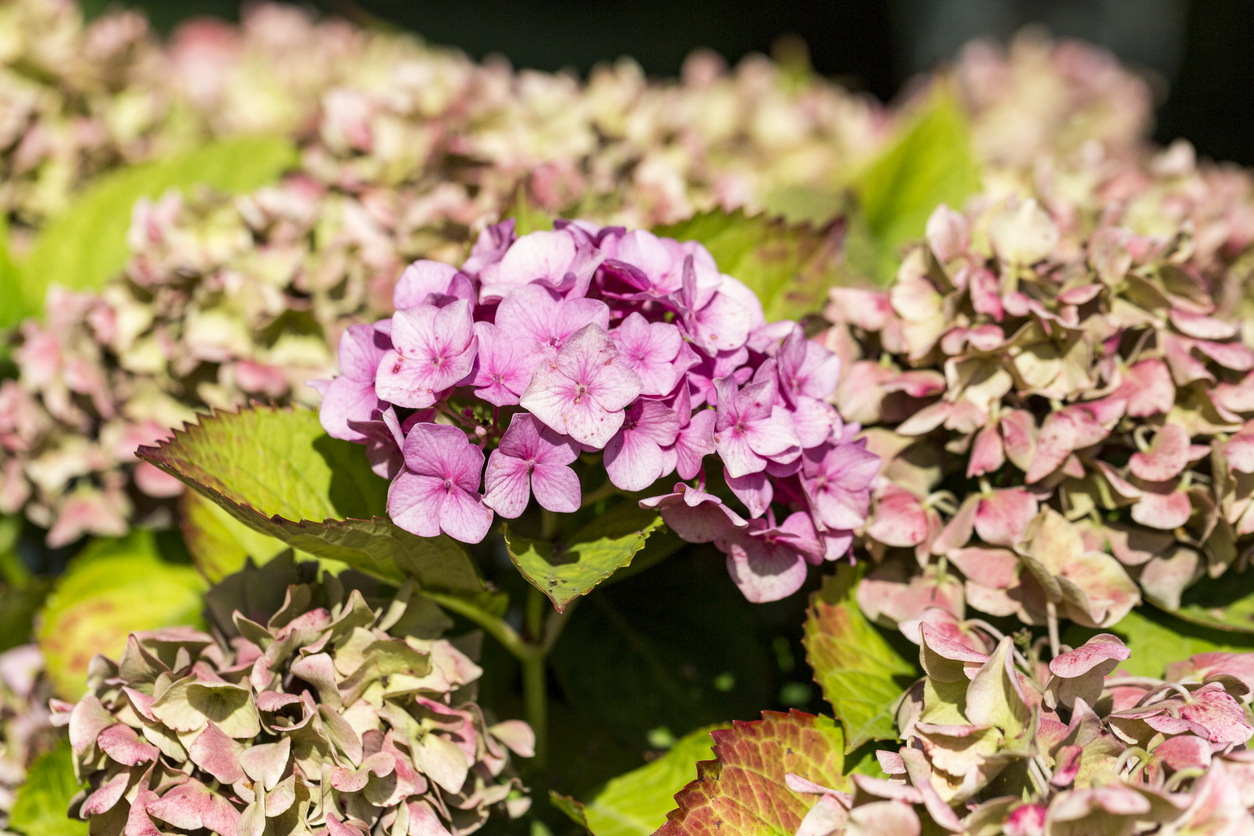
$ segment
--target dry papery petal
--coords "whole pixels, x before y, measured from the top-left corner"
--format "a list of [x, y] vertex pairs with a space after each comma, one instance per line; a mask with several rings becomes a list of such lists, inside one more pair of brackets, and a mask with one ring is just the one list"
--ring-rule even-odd
[[[483, 825], [491, 812], [513, 817], [525, 807], [522, 785], [514, 775], [507, 749], [528, 757], [535, 747], [530, 728], [515, 719], [489, 726], [482, 710], [464, 697], [481, 671], [452, 640], [395, 634], [385, 628], [401, 622], [407, 607], [426, 606], [408, 584], [391, 599], [375, 599], [331, 576], [313, 583], [309, 566], [298, 568], [289, 555], [243, 572], [242, 582], [218, 586], [209, 593], [214, 636], [182, 628], [132, 636], [120, 662], [101, 660], [115, 675], [99, 678], [77, 705], [57, 709], [70, 725], [77, 767], [88, 788], [79, 813], [101, 832], [121, 833], [126, 822], [143, 822], [163, 832], [190, 833], [205, 828], [226, 836], [246, 827], [286, 832], [366, 832], [420, 816], [434, 832], [469, 833]], [[233, 598], [248, 588], [250, 618], [242, 617]]]

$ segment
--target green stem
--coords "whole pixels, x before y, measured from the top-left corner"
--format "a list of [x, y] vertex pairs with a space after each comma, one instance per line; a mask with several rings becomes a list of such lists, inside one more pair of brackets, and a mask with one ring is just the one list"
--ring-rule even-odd
[[500, 642], [507, 651], [521, 661], [536, 655], [536, 648], [526, 641], [504, 620], [485, 612], [467, 601], [452, 595], [423, 590], [423, 594], [439, 605], [465, 617], [482, 628]]
[[[563, 612], [557, 612], [540, 590], [530, 586], [524, 612], [524, 629], [521, 635], [502, 619], [487, 613], [461, 598], [436, 592], [424, 591], [425, 595], [438, 604], [469, 619], [495, 638], [521, 664], [525, 716], [536, 735], [535, 765], [542, 770], [545, 766], [547, 755], [548, 700], [547, 693], [547, 658], [573, 612], [575, 601]], [[561, 521], [557, 515], [553, 515], [554, 524]], [[549, 526], [551, 520], [545, 519], [545, 527]]]
[[561, 524], [561, 516], [554, 512], [541, 508], [541, 537], [543, 540], [550, 541], [554, 539], [560, 528]]
[[547, 653], [543, 648], [544, 643], [546, 598], [537, 588], [529, 587], [526, 605], [525, 624], [528, 643], [535, 651], [529, 658], [521, 659], [525, 715], [535, 734], [536, 743], [534, 764], [541, 769], [545, 769], [547, 756]]
[[581, 509], [589, 506], [601, 500], [617, 494], [621, 491], [608, 480], [608, 479], [603, 485], [587, 494], [583, 498], [581, 502]]

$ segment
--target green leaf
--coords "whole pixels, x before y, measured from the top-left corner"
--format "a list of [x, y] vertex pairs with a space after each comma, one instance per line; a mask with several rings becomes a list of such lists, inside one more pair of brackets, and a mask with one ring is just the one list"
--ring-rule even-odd
[[808, 662], [815, 672], [815, 679], [846, 730], [848, 751], [872, 740], [891, 740], [897, 738], [894, 710], [897, 699], [919, 675], [915, 665], [898, 653], [875, 626], [864, 617], [854, 598], [854, 591], [866, 568], [842, 564], [835, 574], [827, 577], [821, 589], [813, 595], [805, 626], [805, 644]]
[[510, 532], [507, 526], [502, 529], [510, 558], [525, 578], [548, 597], [559, 612], [563, 612], [573, 599], [586, 594], [621, 568], [628, 566], [635, 555], [643, 549], [651, 534], [664, 526], [659, 512], [640, 508], [633, 500], [618, 504], [606, 514], [598, 517], [564, 541], [555, 543], [524, 538]]
[[[573, 614], [549, 659], [567, 705], [591, 724], [638, 753], [648, 748], [649, 733], [663, 727], [677, 737], [730, 717], [752, 716], [763, 708], [783, 707], [776, 699], [785, 680], [771, 647], [781, 630], [800, 624], [802, 601], [765, 606], [747, 602], [727, 577], [724, 556], [712, 547], [690, 546], [677, 556], [633, 577], [601, 587]], [[585, 798], [593, 787], [617, 773], [612, 771], [589, 783], [565, 782], [561, 788]], [[648, 549], [636, 559], [646, 558]]]
[[25, 782], [18, 790], [11, 813], [11, 827], [27, 836], [85, 836], [89, 830], [87, 822], [69, 818], [68, 810], [71, 799], [78, 792], [79, 784], [74, 776], [73, 757], [68, 738], [61, 737], [54, 750], [43, 755], [31, 766]]
[[656, 234], [681, 240], [697, 240], [711, 252], [721, 271], [738, 279], [755, 292], [762, 303], [767, 320], [798, 319], [820, 311], [826, 302], [829, 288], [842, 280], [842, 253], [843, 225], [834, 223], [818, 228], [805, 224], [791, 225], [781, 219], [764, 215], [746, 216], [742, 209], [731, 213], [715, 210], [676, 224], [654, 229]]
[[280, 516], [289, 520], [364, 518], [385, 512], [388, 482], [371, 471], [362, 446], [331, 438], [323, 429], [315, 411], [299, 408], [280, 408], [256, 405], [235, 413], [221, 412], [205, 417], [154, 448], [141, 448], [141, 455], [192, 485], [206, 487], [268, 516]]
[[[597, 836], [648, 836], [664, 824], [668, 812], [675, 808], [675, 796], [698, 776], [696, 763], [713, 758], [711, 731], [728, 726], [718, 725], [700, 729], [682, 738], [663, 756], [642, 767], [613, 779], [587, 804], [557, 803], [558, 807]], [[571, 812], [578, 812], [582, 819], [575, 816]]]
[[285, 543], [244, 524], [219, 505], [196, 491], [186, 491], [181, 500], [181, 523], [186, 544], [196, 567], [209, 581], [215, 583], [243, 568], [250, 557], [260, 566], [289, 548]]
[[236, 413], [215, 413], [155, 448], [141, 448], [138, 455], [181, 480], [223, 509], [235, 520], [259, 532], [316, 557], [338, 561], [393, 584], [412, 574], [423, 589], [476, 597], [485, 589], [466, 550], [447, 536], [421, 538], [402, 530], [380, 514], [385, 511], [387, 482], [372, 472], [361, 446], [330, 438], [321, 427], [317, 415], [309, 410], [255, 406]]
[[892, 145], [879, 154], [853, 181], [853, 189], [860, 201], [864, 218], [875, 238], [875, 256], [869, 267], [872, 278], [885, 285], [894, 277], [900, 260], [898, 253], [901, 244], [923, 236], [928, 217], [941, 202], [960, 209], [966, 199], [981, 189], [981, 174], [964, 117], [952, 93], [941, 88], [926, 108]]
[[0, 516], [0, 573], [7, 584], [20, 586], [28, 582], [31, 577], [29, 570], [22, 561], [16, 550], [16, 545], [24, 525], [24, 519], [20, 514]]
[[126, 239], [134, 204], [142, 197], [157, 198], [170, 189], [187, 189], [201, 184], [229, 193], [246, 193], [272, 182], [299, 162], [298, 150], [286, 139], [266, 137], [244, 137], [222, 140], [179, 155], [121, 169], [99, 177], [85, 189], [70, 208], [47, 225], [37, 237], [23, 265], [25, 305], [31, 311], [41, 311], [48, 286], [56, 284], [76, 291], [99, 289], [125, 266], [129, 254]]
[[760, 722], [735, 722], [732, 729], [713, 731], [715, 760], [698, 763], [698, 777], [676, 796], [677, 809], [668, 814], [666, 823], [657, 831], [658, 836], [787, 836], [796, 832], [807, 812], [818, 801], [817, 796], [792, 792], [786, 785], [785, 776], [789, 772], [835, 790], [847, 790], [850, 784], [848, 776], [852, 766], [845, 758], [845, 737], [839, 725], [831, 719], [793, 711], [787, 714], [764, 711]]
[[1124, 640], [1132, 652], [1131, 657], [1120, 665], [1120, 670], [1134, 676], [1162, 677], [1166, 665], [1196, 654], [1215, 651], [1232, 652], [1254, 652], [1254, 635], [1209, 628], [1185, 621], [1150, 607], [1141, 607], [1133, 610], [1113, 627], [1106, 630], [1096, 630], [1071, 624], [1063, 634], [1064, 643], [1077, 648], [1098, 632], [1114, 633]]
[[504, 218], [513, 218], [515, 222], [515, 235], [522, 236], [532, 232], [552, 230], [554, 225], [554, 217], [550, 215], [537, 203], [532, 199], [525, 184], [520, 183], [516, 189], [512, 204], [505, 213]]
[[789, 223], [808, 223], [819, 225], [827, 223], [848, 211], [850, 201], [847, 195], [833, 190], [823, 190], [800, 186], [790, 186], [771, 192], [764, 197], [763, 204], [768, 214], [780, 216]]
[[24, 295], [21, 274], [10, 255], [8, 245], [9, 239], [7, 218], [0, 214], [0, 301], [0, 338], [5, 330], [17, 324], [32, 313]]
[[[1183, 620], [1218, 630], [1254, 634], [1254, 593], [1250, 585], [1251, 574], [1230, 572], [1218, 578], [1204, 578], [1187, 589], [1182, 596], [1180, 607], [1176, 610], [1165, 609]], [[1151, 599], [1151, 603], [1159, 604]]]
[[83, 693], [88, 662], [97, 652], [116, 659], [125, 647], [128, 633], [181, 624], [202, 625], [201, 612], [206, 583], [192, 567], [167, 563], [160, 558], [154, 533], [136, 529], [123, 539], [94, 541], [72, 559], [66, 573], [58, 580], [37, 619], [35, 633], [57, 692], [67, 698], [76, 698]]

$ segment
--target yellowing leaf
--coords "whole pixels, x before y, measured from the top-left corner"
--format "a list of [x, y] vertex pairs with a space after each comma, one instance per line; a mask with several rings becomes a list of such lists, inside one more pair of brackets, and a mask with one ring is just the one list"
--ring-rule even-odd
[[827, 701], [832, 705], [836, 716], [844, 724], [848, 751], [870, 740], [897, 739], [893, 705], [918, 674], [915, 665], [898, 653], [874, 625], [867, 620], [854, 600], [854, 590], [863, 573], [863, 567], [841, 565], [835, 574], [826, 578], [821, 589], [813, 595], [805, 627], [804, 643], [808, 661]]
[[192, 567], [168, 563], [159, 558], [153, 533], [137, 529], [121, 540], [95, 540], [70, 562], [68, 570], [58, 581], [37, 619], [35, 633], [57, 693], [66, 698], [76, 698], [84, 692], [86, 671], [91, 658], [98, 653], [117, 659], [125, 647], [128, 633], [176, 625], [200, 625], [205, 582]]
[[845, 737], [839, 725], [830, 719], [794, 711], [788, 714], [764, 711], [761, 722], [734, 722], [732, 729], [713, 731], [715, 760], [698, 764], [698, 778], [676, 796], [677, 809], [668, 814], [666, 823], [657, 831], [658, 836], [770, 836], [794, 834], [817, 796], [797, 793], [787, 787], [784, 775], [791, 773], [823, 786], [839, 790], [849, 789], [848, 772], [866, 769], [866, 763], [852, 764], [845, 759]]
[[727, 726], [712, 726], [695, 731], [681, 739], [663, 756], [644, 766], [613, 779], [587, 804], [579, 804], [568, 799], [554, 799], [556, 804], [596, 836], [648, 836], [664, 824], [668, 812], [675, 808], [675, 796], [698, 776], [697, 762], [713, 758], [711, 731]]

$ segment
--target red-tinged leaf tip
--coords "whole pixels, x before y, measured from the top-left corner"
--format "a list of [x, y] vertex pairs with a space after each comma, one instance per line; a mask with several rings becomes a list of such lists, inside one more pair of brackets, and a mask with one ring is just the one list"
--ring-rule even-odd
[[756, 836], [774, 833], [794, 833], [819, 797], [790, 790], [786, 776], [791, 773], [828, 788], [843, 789], [849, 786], [844, 750], [844, 736], [835, 721], [794, 710], [788, 713], [764, 712], [759, 722], [735, 722], [732, 728], [712, 731], [716, 760], [698, 763], [698, 777], [675, 796], [677, 805], [656, 836]]

